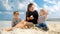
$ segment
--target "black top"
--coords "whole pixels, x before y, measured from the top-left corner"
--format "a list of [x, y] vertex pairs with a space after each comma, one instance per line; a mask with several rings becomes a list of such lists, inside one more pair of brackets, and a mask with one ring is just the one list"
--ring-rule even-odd
[[[37, 24], [38, 16], [38, 12], [35, 10], [34, 12], [28, 11], [26, 13], [26, 21], [28, 21], [28, 22], [32, 22], [33, 24]], [[27, 19], [28, 16], [29, 18], [32, 14], [34, 18], [33, 20], [29, 20], [29, 21]]]

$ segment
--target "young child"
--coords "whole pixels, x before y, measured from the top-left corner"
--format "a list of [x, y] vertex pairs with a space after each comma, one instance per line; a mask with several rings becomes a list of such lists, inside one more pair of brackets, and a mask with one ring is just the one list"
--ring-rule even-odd
[[19, 12], [17, 11], [16, 10], [13, 14], [12, 26], [13, 27], [20, 22], [21, 22], [21, 19], [19, 17]]
[[40, 12], [38, 19], [38, 22], [37, 27], [40, 28], [41, 28], [46, 31], [48, 30], [48, 28], [45, 22], [46, 19], [48, 14], [47, 13], [43, 8]]
[[19, 17], [19, 12], [18, 11], [14, 11], [13, 14], [12, 24], [10, 25], [12, 25], [10, 29], [10, 27], [4, 29], [6, 30], [7, 30], [7, 31], [12, 29], [14, 27], [20, 22], [21, 22], [21, 19]]

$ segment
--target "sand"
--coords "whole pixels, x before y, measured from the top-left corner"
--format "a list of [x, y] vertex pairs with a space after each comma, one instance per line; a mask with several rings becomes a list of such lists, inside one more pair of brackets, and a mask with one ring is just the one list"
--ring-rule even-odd
[[11, 31], [0, 30], [0, 34], [60, 34], [60, 22], [50, 21], [46, 21], [50, 23], [47, 23], [49, 30], [50, 31], [44, 31], [40, 29], [34, 30], [36, 29], [30, 28], [31, 29], [26, 29], [16, 28]]

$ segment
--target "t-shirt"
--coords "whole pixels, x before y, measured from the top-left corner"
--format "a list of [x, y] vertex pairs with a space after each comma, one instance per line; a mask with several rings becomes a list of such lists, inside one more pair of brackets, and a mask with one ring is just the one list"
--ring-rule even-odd
[[13, 19], [12, 23], [12, 27], [13, 27], [19, 23], [20, 21], [21, 23], [21, 19], [19, 19], [15, 21]]
[[45, 16], [39, 16], [38, 19], [38, 23], [44, 23], [45, 21]]
[[[33, 24], [37, 24], [38, 16], [38, 12], [35, 10], [34, 12], [28, 11], [26, 13], [26, 21], [28, 21], [28, 22], [32, 22]], [[33, 20], [29, 20], [29, 21], [27, 19], [27, 17], [30, 17], [31, 15], [35, 18]]]

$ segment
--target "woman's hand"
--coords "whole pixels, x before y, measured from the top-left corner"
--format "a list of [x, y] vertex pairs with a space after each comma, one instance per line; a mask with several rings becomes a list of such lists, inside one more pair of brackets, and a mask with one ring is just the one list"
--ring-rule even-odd
[[28, 22], [30, 19], [28, 16], [27, 18]]
[[27, 17], [28, 22], [29, 20], [33, 20], [35, 18], [33, 17], [29, 16], [31, 17]]
[[30, 17], [30, 20], [33, 20], [34, 18], [35, 17]]

